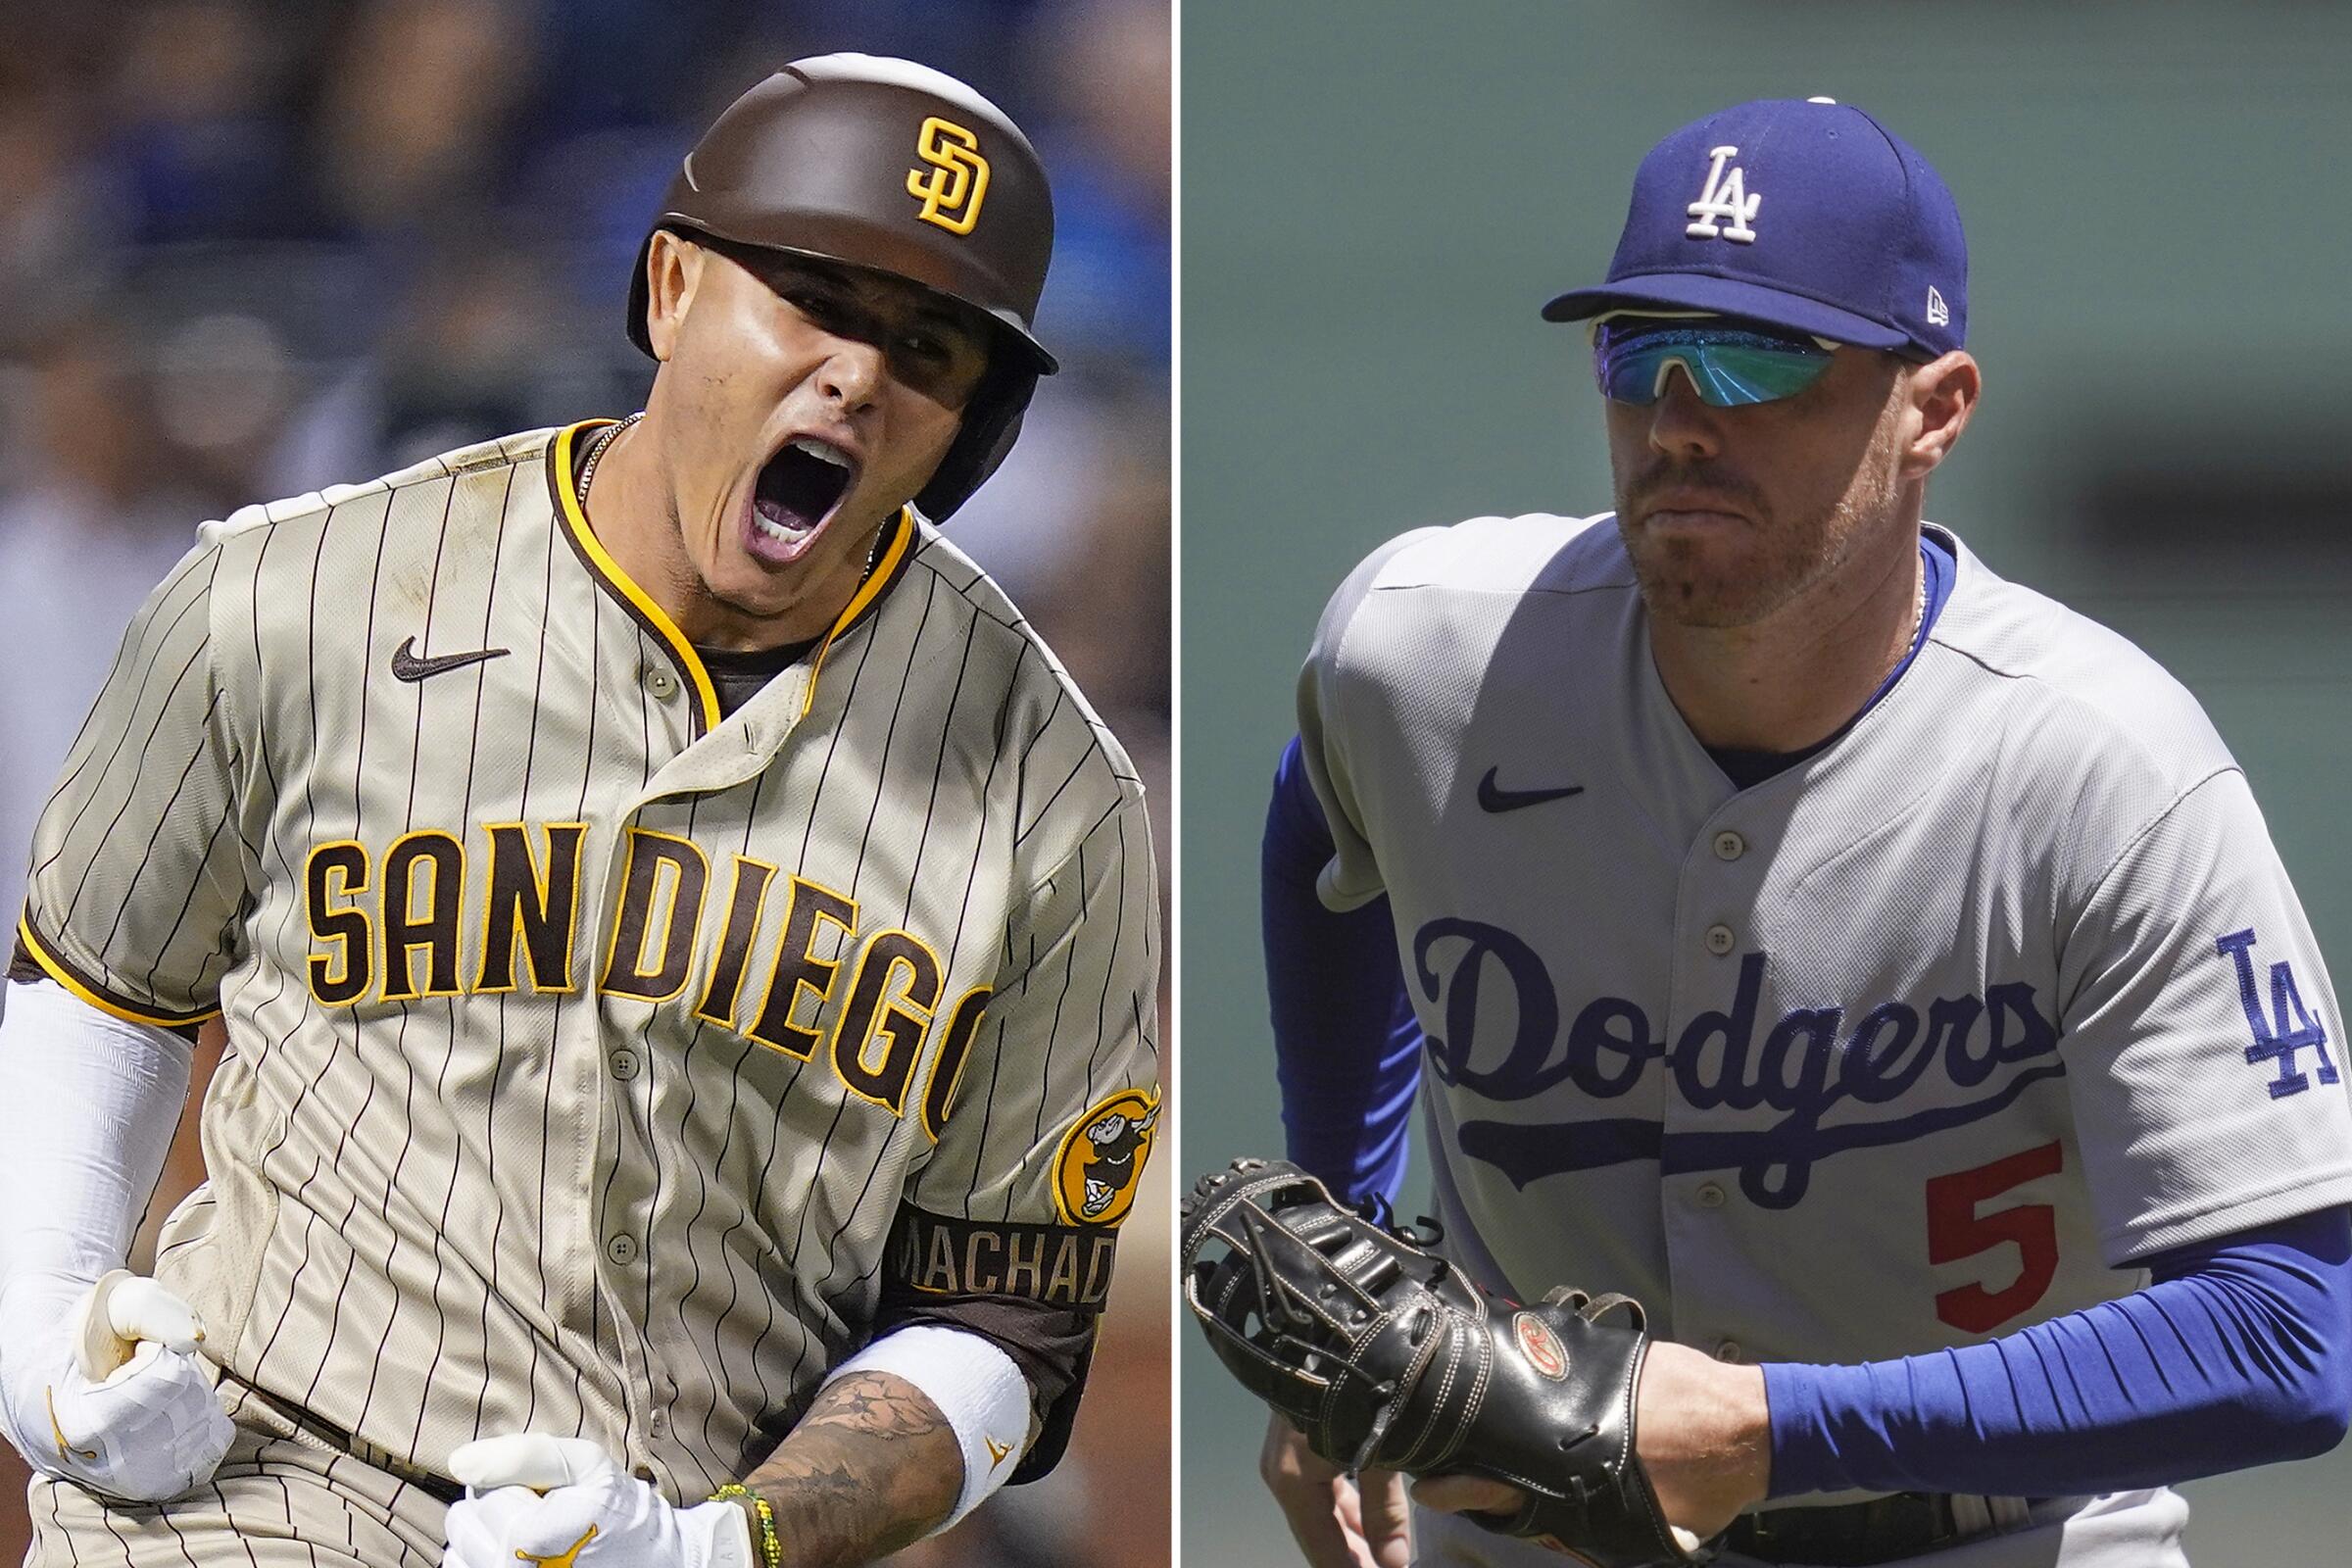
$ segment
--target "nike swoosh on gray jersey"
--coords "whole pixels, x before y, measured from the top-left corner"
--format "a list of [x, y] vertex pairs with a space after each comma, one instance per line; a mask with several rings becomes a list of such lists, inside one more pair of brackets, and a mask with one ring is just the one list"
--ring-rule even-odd
[[417, 682], [433, 675], [509, 655], [511, 650], [504, 648], [490, 648], [444, 656], [418, 657], [414, 654], [415, 637], [405, 639], [395, 650], [390, 661], [392, 672], [396, 679], [406, 682]]

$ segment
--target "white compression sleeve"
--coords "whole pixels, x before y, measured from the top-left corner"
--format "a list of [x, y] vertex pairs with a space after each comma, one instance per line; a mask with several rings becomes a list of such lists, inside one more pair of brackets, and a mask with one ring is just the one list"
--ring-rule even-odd
[[38, 1279], [88, 1282], [122, 1264], [158, 1181], [188, 1091], [194, 1049], [171, 1029], [122, 1020], [73, 996], [52, 980], [9, 983], [0, 1027], [0, 1323], [6, 1322], [16, 1295]]
[[933, 1534], [955, 1525], [1008, 1479], [1028, 1446], [1032, 1394], [1026, 1378], [1001, 1347], [976, 1334], [933, 1324], [913, 1324], [881, 1337], [833, 1369], [826, 1379], [827, 1385], [855, 1371], [885, 1371], [919, 1389], [946, 1417], [963, 1451], [963, 1483], [956, 1507]]

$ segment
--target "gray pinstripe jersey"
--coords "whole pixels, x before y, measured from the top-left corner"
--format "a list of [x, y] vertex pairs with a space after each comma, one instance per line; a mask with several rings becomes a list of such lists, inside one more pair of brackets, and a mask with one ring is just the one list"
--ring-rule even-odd
[[1141, 787], [1121, 750], [997, 587], [911, 513], [887, 526], [881, 563], [823, 647], [724, 720], [692, 648], [604, 552], [570, 499], [572, 444], [590, 426], [527, 434], [451, 454], [376, 482], [244, 511], [211, 527], [137, 618], [39, 826], [23, 935], [48, 969], [89, 1001], [155, 1022], [225, 1013], [232, 1047], [203, 1109], [209, 1183], [172, 1218], [158, 1272], [204, 1310], [228, 1369], [392, 1452], [433, 1468], [472, 1436], [519, 1429], [587, 1436], [685, 1497], [745, 1472], [788, 1428], [827, 1367], [864, 1339], [901, 1202], [953, 1218], [1055, 1223], [1071, 1244], [1010, 1262], [1044, 1296], [1091, 1297], [1156, 1122], [1156, 900]]

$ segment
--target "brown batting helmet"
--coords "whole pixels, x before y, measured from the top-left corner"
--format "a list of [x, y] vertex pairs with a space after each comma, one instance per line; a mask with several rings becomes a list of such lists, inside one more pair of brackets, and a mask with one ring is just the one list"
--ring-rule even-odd
[[[965, 411], [958, 436], [914, 503], [929, 516], [944, 519], [997, 467], [1012, 444], [1038, 376], [1058, 368], [1031, 329], [1054, 240], [1052, 202], [1044, 170], [1027, 138], [1004, 112], [956, 77], [905, 60], [844, 53], [794, 61], [730, 104], [686, 158], [652, 226], [887, 272], [932, 290], [985, 316], [994, 324], [989, 368]], [[652, 353], [647, 327], [649, 232], [630, 286], [628, 332], [640, 349]]]

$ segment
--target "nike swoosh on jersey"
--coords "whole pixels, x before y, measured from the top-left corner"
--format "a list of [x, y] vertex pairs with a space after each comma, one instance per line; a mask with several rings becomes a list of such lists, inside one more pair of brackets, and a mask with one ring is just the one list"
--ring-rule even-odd
[[1477, 796], [1481, 808], [1490, 813], [1502, 813], [1583, 793], [1585, 786], [1578, 785], [1537, 790], [1505, 790], [1497, 786], [1498, 765], [1489, 769], [1479, 782]]
[[495, 648], [420, 659], [414, 654], [415, 638], [405, 638], [393, 654], [390, 666], [396, 679], [406, 682], [416, 682], [436, 674], [511, 654], [511, 649]]

